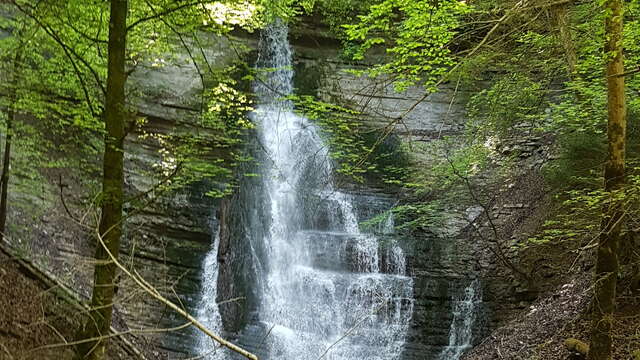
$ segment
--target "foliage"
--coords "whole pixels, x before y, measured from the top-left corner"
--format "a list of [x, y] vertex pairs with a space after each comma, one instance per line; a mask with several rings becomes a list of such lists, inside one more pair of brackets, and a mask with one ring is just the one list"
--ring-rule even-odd
[[[601, 164], [605, 157], [606, 105], [606, 84], [602, 79], [605, 60], [608, 54], [603, 54], [604, 37], [602, 24], [604, 20], [602, 13], [594, 11], [594, 5], [585, 3], [574, 6], [573, 20], [577, 29], [576, 36], [576, 47], [579, 61], [576, 68], [576, 73], [564, 84], [566, 89], [557, 99], [556, 103], [550, 104], [551, 120], [545, 130], [556, 133], [560, 157], [546, 167], [545, 173], [552, 184], [559, 190], [578, 188], [592, 189], [600, 185]], [[627, 6], [627, 17], [625, 27], [625, 57], [628, 68], [636, 67], [640, 62], [640, 24], [636, 15], [640, 13], [638, 2], [633, 0]], [[638, 156], [639, 147], [635, 146], [638, 136], [637, 118], [640, 114], [640, 103], [634, 95], [640, 91], [640, 79], [636, 76], [627, 78], [628, 104], [628, 114], [630, 146], [627, 155], [632, 159]]]
[[162, 160], [156, 167], [158, 177], [166, 180], [163, 186], [163, 190], [176, 190], [197, 182], [208, 182], [210, 188], [206, 195], [216, 197], [227, 195], [232, 191], [236, 179], [233, 171], [240, 161], [249, 160], [240, 150], [245, 131], [254, 127], [246, 116], [252, 110], [251, 102], [246, 94], [240, 90], [241, 84], [230, 75], [237, 74], [240, 68], [233, 66], [219, 71], [215, 86], [205, 91], [206, 108], [202, 115], [191, 120], [183, 121], [175, 131], [169, 134], [143, 132], [142, 139], [151, 137], [156, 139], [160, 145], [160, 155]]
[[358, 16], [358, 23], [344, 26], [346, 37], [349, 42], [347, 49], [353, 60], [364, 60], [367, 53], [383, 47], [389, 59], [375, 65], [369, 69], [358, 73], [375, 77], [383, 75], [392, 76], [396, 90], [401, 91], [412, 85], [419, 83], [429, 89], [442, 77], [455, 62], [449, 46], [456, 34], [460, 16], [471, 10], [465, 3], [457, 0], [432, 1], [386, 0], [370, 6], [368, 13]]
[[542, 231], [528, 238], [528, 242], [520, 245], [559, 243], [569, 242], [579, 245], [586, 246], [596, 242], [600, 232], [600, 220], [602, 209], [613, 203], [618, 203], [622, 206], [626, 221], [625, 231], [633, 232], [640, 217], [640, 168], [635, 160], [628, 169], [627, 185], [625, 189], [614, 192], [608, 192], [598, 186], [570, 189], [555, 196], [560, 202], [561, 207], [557, 213], [544, 223]]
[[[483, 205], [488, 204], [482, 189], [489, 185], [484, 182], [481, 188], [478, 184], [477, 178], [482, 178], [491, 168], [491, 156], [490, 149], [483, 144], [477, 143], [457, 143], [457, 139], [446, 137], [426, 144], [412, 144], [411, 152], [412, 157], [409, 161], [409, 165], [402, 169], [402, 182], [397, 184], [402, 186], [404, 197], [402, 204], [396, 206], [390, 211], [394, 214], [396, 225], [396, 230], [406, 233], [420, 232], [446, 228], [447, 222], [454, 218], [467, 217], [457, 213], [459, 209], [475, 205], [475, 201], [482, 201]], [[379, 216], [367, 221], [366, 226], [379, 226], [381, 222], [385, 221], [386, 216]], [[456, 199], [455, 204], [449, 199]], [[470, 186], [474, 194], [470, 193]]]
[[[479, 141], [501, 141], [515, 135], [519, 126], [532, 127], [542, 133], [553, 134], [557, 145], [557, 159], [546, 166], [544, 171], [552, 189], [560, 191], [574, 187], [582, 188], [597, 183], [604, 152], [604, 134], [606, 122], [606, 91], [603, 77], [605, 54], [603, 54], [603, 15], [597, 4], [587, 2], [576, 4], [569, 9], [572, 39], [578, 60], [575, 73], [570, 73], [567, 62], [565, 44], [549, 15], [551, 10], [528, 10], [516, 15], [507, 26], [515, 27], [518, 31], [508, 32], [488, 49], [483, 49], [472, 57], [466, 59], [455, 74], [467, 87], [485, 87], [473, 95], [468, 103], [469, 122], [467, 129], [468, 134]], [[640, 34], [638, 20], [638, 1], [632, 1], [627, 6], [627, 16], [625, 30], [625, 55], [628, 68], [635, 68], [640, 61]], [[637, 98], [634, 94], [640, 91], [638, 76], [628, 78], [630, 136], [635, 137], [636, 127], [633, 120], [640, 114]], [[501, 6], [483, 1], [475, 4], [473, 16], [478, 17], [477, 21], [484, 20], [483, 12], [492, 13]], [[638, 150], [634, 145], [630, 150], [631, 157]], [[490, 69], [490, 72], [478, 72], [478, 69]]]
[[[633, 222], [637, 217], [640, 185], [638, 175], [637, 159], [640, 154], [636, 145], [639, 127], [635, 121], [640, 113], [640, 104], [634, 96], [628, 96], [629, 141], [633, 145], [628, 148], [628, 185], [624, 191], [612, 194], [602, 190], [602, 164], [606, 155], [606, 83], [602, 80], [604, 65], [609, 54], [603, 54], [604, 31], [601, 25], [604, 21], [604, 13], [594, 12], [593, 4], [579, 4], [574, 7], [573, 19], [577, 30], [577, 40], [578, 61], [576, 72], [565, 84], [567, 90], [552, 107], [552, 121], [547, 129], [558, 133], [560, 157], [545, 168], [547, 179], [558, 188], [556, 197], [560, 203], [559, 213], [546, 222], [541, 233], [531, 237], [528, 242], [535, 244], [566, 242], [582, 243], [595, 241], [599, 232], [599, 216], [606, 205], [614, 199], [622, 199], [627, 219]], [[640, 30], [637, 16], [640, 12], [640, 4], [635, 0], [627, 5], [627, 15], [625, 26], [625, 60], [628, 68], [635, 68], [640, 62]], [[630, 95], [640, 91], [640, 80], [636, 77], [628, 77], [626, 83]]]
[[606, 145], [603, 137], [591, 136], [587, 136], [583, 133], [569, 133], [560, 138], [561, 143], [557, 150], [558, 151], [557, 158], [545, 165], [543, 169], [543, 174], [550, 189], [557, 189], [561, 192], [564, 189], [593, 189], [601, 186], [602, 163], [606, 157]]
[[540, 82], [534, 81], [520, 73], [512, 73], [499, 76], [488, 89], [481, 90], [470, 99], [467, 106], [469, 119], [467, 123], [467, 130], [470, 136], [485, 139], [497, 136], [505, 136], [516, 126], [523, 124], [539, 125], [543, 119], [544, 114], [541, 108], [545, 102], [546, 90]]
[[[561, 97], [561, 101], [553, 109], [553, 130], [565, 133], [577, 131], [588, 136], [591, 134], [599, 136], [604, 134], [606, 122], [602, 120], [606, 118], [606, 83], [602, 80], [604, 65], [608, 54], [603, 54], [604, 30], [600, 24], [604, 23], [604, 13], [595, 11], [592, 4], [586, 3], [575, 6], [573, 18], [577, 29], [576, 34], [586, 34], [576, 38], [578, 56], [580, 60], [577, 65], [576, 73], [565, 85], [568, 91]], [[639, 21], [637, 16], [640, 12], [640, 6], [637, 1], [632, 1], [627, 7], [628, 20], [626, 18], [624, 39], [625, 43], [625, 61], [628, 68], [637, 67], [640, 62], [640, 38]], [[636, 77], [628, 77], [627, 82], [627, 90], [630, 95], [640, 92], [640, 80]], [[629, 97], [629, 114], [632, 118], [640, 113], [640, 103], [634, 95]]]
[[362, 120], [362, 115], [358, 112], [341, 106], [320, 101], [311, 96], [293, 96], [289, 98], [296, 104], [296, 109], [309, 119], [315, 121], [320, 127], [326, 143], [329, 148], [329, 156], [338, 163], [337, 173], [359, 182], [364, 182], [368, 178], [381, 180], [388, 184], [396, 184], [401, 182], [404, 175], [402, 169], [407, 164], [404, 153], [392, 139], [381, 139], [381, 134], [364, 126]]
[[352, 23], [353, 19], [360, 15], [365, 13], [371, 5], [380, 2], [375, 0], [371, 1], [357, 0], [314, 0], [306, 2], [313, 5], [304, 7], [305, 13], [316, 18], [329, 26], [332, 31], [334, 36], [341, 38], [345, 37], [343, 25]]
[[[0, 40], [0, 72], [10, 77], [16, 76], [18, 80], [16, 89], [12, 89], [10, 81], [1, 81], [0, 86], [0, 107], [13, 107], [23, 120], [13, 126], [14, 139], [24, 158], [20, 158], [12, 165], [13, 171], [24, 179], [34, 179], [39, 177], [38, 171], [42, 168], [70, 167], [91, 173], [98, 168], [94, 161], [96, 153], [95, 143], [89, 139], [96, 133], [100, 134], [102, 126], [99, 119], [92, 113], [91, 104], [96, 102], [99, 95], [97, 88], [92, 88], [84, 94], [82, 82], [66, 56], [39, 25], [31, 19], [21, 16], [11, 18], [3, 18], [2, 26], [5, 31], [11, 31], [18, 36], [9, 36]], [[16, 101], [9, 105], [7, 94], [16, 91]], [[22, 60], [14, 69], [14, 55], [20, 51]], [[78, 155], [79, 162], [72, 160], [73, 155]], [[58, 140], [65, 139], [64, 143]]]
[[[36, 173], [43, 168], [73, 168], [87, 172], [81, 178], [91, 177], [100, 171], [99, 161], [103, 125], [101, 116], [106, 76], [106, 43], [108, 31], [109, 3], [77, 1], [56, 1], [34, 2], [25, 0], [16, 2], [19, 13], [10, 5], [1, 5], [16, 14], [16, 18], [2, 18], [1, 27], [15, 35], [0, 40], [3, 55], [12, 54], [21, 41], [27, 56], [21, 68], [18, 102], [12, 106], [34, 120], [23, 126], [17, 126], [16, 136], [20, 141], [29, 140], [40, 145], [28, 150], [36, 161], [24, 170]], [[164, 185], [173, 189], [204, 179], [229, 182], [234, 164], [244, 156], [234, 153], [242, 131], [249, 126], [244, 114], [250, 110], [248, 97], [230, 74], [238, 74], [238, 69], [216, 69], [205, 61], [202, 49], [195, 53], [189, 52], [196, 67], [202, 70], [203, 82], [208, 88], [204, 93], [204, 112], [192, 123], [185, 123], [191, 134], [156, 134], [163, 147], [163, 163], [157, 175]], [[149, 0], [130, 3], [127, 57], [127, 66], [132, 73], [143, 67], [163, 67], [182, 60], [173, 57], [177, 46], [202, 47], [197, 32], [204, 29], [221, 35], [239, 27], [251, 32], [264, 21], [264, 4], [259, 2], [231, 2], [205, 1], [187, 6], [164, 0]], [[130, 130], [145, 127], [145, 120], [132, 115]], [[142, 89], [128, 86], [129, 99], [139, 98]], [[217, 196], [231, 188], [218, 184], [209, 194]], [[11, 66], [11, 59], [4, 59], [0, 66]], [[185, 37], [191, 35], [196, 43], [185, 43]], [[6, 97], [0, 95], [0, 105], [7, 106]], [[28, 126], [33, 130], [29, 133], [17, 133]], [[170, 172], [173, 178], [170, 182], [164, 179]], [[2, 95], [9, 90], [4, 81]], [[173, 172], [179, 163], [179, 171]]]

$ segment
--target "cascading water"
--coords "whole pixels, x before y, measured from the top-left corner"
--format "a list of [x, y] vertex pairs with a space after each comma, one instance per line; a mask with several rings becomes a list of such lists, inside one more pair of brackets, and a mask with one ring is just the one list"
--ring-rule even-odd
[[[205, 258], [202, 266], [201, 279], [202, 289], [198, 305], [197, 316], [198, 320], [218, 335], [221, 329], [221, 318], [216, 301], [217, 289], [218, 267], [217, 258], [219, 242], [219, 233], [217, 223], [212, 223], [211, 227], [213, 235], [211, 248]], [[211, 339], [204, 333], [198, 331], [197, 348], [201, 355], [207, 354], [207, 359], [218, 359], [222, 360], [223, 356], [214, 357], [216, 348]]]
[[[406, 261], [404, 252], [395, 239], [391, 239], [390, 243], [386, 247], [386, 263], [385, 272], [393, 274], [403, 275], [406, 271]], [[395, 218], [393, 213], [389, 212], [380, 232], [385, 235], [393, 235], [395, 231]]]
[[[264, 77], [254, 87], [259, 100], [253, 119], [257, 126], [260, 142], [266, 159], [259, 170], [263, 184], [265, 203], [267, 217], [259, 222], [269, 224], [266, 234], [261, 236], [249, 236], [252, 249], [264, 249], [262, 254], [252, 254], [261, 264], [253, 269], [256, 273], [257, 303], [253, 319], [241, 336], [240, 343], [251, 343], [253, 350], [260, 353], [261, 359], [284, 360], [314, 360], [322, 358], [329, 360], [392, 360], [400, 357], [413, 310], [413, 281], [406, 276], [404, 254], [395, 242], [388, 247], [381, 246], [377, 237], [360, 231], [358, 215], [354, 208], [353, 196], [334, 187], [332, 161], [316, 126], [307, 119], [295, 114], [292, 103], [282, 98], [293, 93], [292, 80], [293, 75], [287, 27], [278, 21], [263, 31], [257, 68], [266, 69]], [[267, 329], [262, 339], [241, 339], [252, 336], [251, 328]]]
[[481, 301], [481, 292], [480, 283], [478, 279], [474, 280], [465, 288], [463, 296], [453, 300], [453, 319], [450, 327], [449, 336], [449, 344], [440, 355], [440, 360], [458, 360], [464, 352], [470, 349], [473, 345], [473, 329]]

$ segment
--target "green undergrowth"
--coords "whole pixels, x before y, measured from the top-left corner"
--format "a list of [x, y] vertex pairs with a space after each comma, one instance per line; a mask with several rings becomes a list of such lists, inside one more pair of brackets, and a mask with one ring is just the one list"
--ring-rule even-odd
[[392, 189], [405, 182], [408, 174], [409, 161], [408, 156], [399, 139], [395, 135], [386, 136], [382, 130], [371, 129], [363, 124], [363, 114], [343, 106], [320, 101], [312, 96], [306, 95], [289, 97], [296, 104], [296, 111], [318, 124], [329, 151], [329, 156], [337, 164], [336, 172], [343, 179], [373, 186], [386, 186]]

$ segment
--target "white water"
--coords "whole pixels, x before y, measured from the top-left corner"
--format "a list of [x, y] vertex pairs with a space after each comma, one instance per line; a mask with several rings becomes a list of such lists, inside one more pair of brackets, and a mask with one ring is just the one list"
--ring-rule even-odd
[[[268, 160], [262, 166], [260, 172], [266, 194], [255, 194], [264, 197], [269, 218], [260, 220], [270, 225], [265, 237], [250, 240], [263, 243], [252, 247], [266, 249], [262, 260], [263, 266], [256, 267], [259, 297], [256, 322], [264, 329], [270, 329], [264, 339], [240, 339], [245, 343], [252, 343], [262, 355], [261, 359], [294, 360], [392, 360], [400, 357], [413, 310], [413, 281], [405, 275], [405, 260], [403, 252], [395, 242], [385, 250], [374, 235], [360, 232], [358, 213], [354, 209], [354, 197], [334, 187], [332, 162], [316, 126], [307, 119], [294, 113], [293, 105], [281, 97], [292, 94], [291, 50], [288, 43], [286, 26], [277, 23], [265, 30], [261, 40], [258, 68], [270, 69], [254, 87], [259, 100], [253, 119], [257, 126], [260, 142]], [[204, 297], [206, 304], [201, 304], [202, 318], [219, 319], [215, 304], [215, 275], [205, 273], [210, 294]], [[327, 221], [326, 225], [309, 228], [309, 217], [319, 216], [308, 210], [311, 206], [323, 207]], [[199, 352], [206, 352], [207, 347], [203, 343]], [[393, 231], [392, 218], [388, 230]], [[386, 264], [383, 273], [381, 264]]]
[[473, 329], [474, 325], [481, 301], [481, 292], [480, 283], [477, 279], [472, 281], [461, 296], [453, 300], [453, 319], [450, 327], [449, 336], [449, 344], [440, 355], [440, 360], [458, 360], [464, 352], [470, 349], [473, 345]]
[[[387, 273], [403, 275], [406, 271], [406, 258], [402, 249], [394, 239], [391, 243], [386, 245], [386, 257], [388, 260], [386, 263], [386, 271]], [[390, 211], [383, 225], [381, 233], [389, 236], [395, 232], [395, 218], [393, 213]]]
[[[221, 334], [221, 318], [216, 300], [217, 292], [218, 266], [217, 258], [219, 243], [219, 233], [217, 224], [211, 226], [213, 235], [211, 248], [207, 254], [202, 265], [201, 280], [202, 285], [200, 298], [198, 304], [197, 319], [213, 332], [217, 334]], [[215, 351], [218, 346], [205, 334], [198, 331], [197, 346], [200, 355], [207, 355], [206, 359], [212, 360], [225, 359], [220, 353]]]

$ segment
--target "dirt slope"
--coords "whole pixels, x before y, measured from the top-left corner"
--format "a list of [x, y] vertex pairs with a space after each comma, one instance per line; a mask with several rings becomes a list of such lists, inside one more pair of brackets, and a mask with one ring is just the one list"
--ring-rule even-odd
[[[75, 330], [84, 318], [81, 312], [69, 303], [56, 296], [56, 290], [48, 286], [18, 261], [0, 250], [0, 360], [27, 359], [31, 360], [48, 359], [62, 360], [71, 359], [73, 352], [71, 346], [64, 343], [73, 341]], [[126, 350], [119, 341], [115, 340], [110, 343], [109, 359], [131, 359], [136, 358]]]

